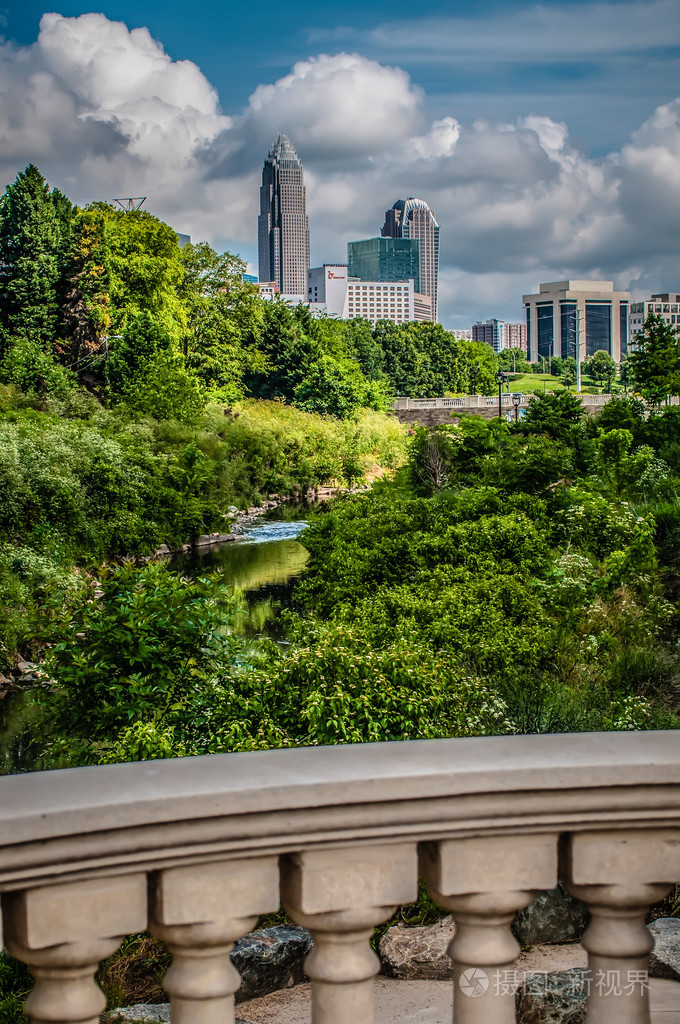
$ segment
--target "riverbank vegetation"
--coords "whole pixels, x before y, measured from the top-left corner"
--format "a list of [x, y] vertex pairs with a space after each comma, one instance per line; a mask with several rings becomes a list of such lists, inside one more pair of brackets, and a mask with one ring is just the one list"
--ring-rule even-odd
[[535, 399], [524, 422], [514, 425], [473, 417], [430, 431], [418, 427], [411, 438], [409, 462], [396, 481], [374, 486], [372, 493], [339, 499], [313, 519], [303, 538], [311, 557], [294, 590], [294, 607], [283, 616], [286, 644], [244, 642], [229, 626], [238, 598], [213, 581], [183, 579], [161, 566], [112, 569], [97, 580], [97, 594], [63, 621], [47, 658], [47, 672], [57, 683], [42, 694], [56, 736], [49, 755], [59, 763], [85, 763], [313, 744], [511, 733], [679, 727], [680, 700], [679, 624], [675, 600], [680, 578], [679, 411], [675, 406], [645, 419], [638, 402], [613, 400], [597, 421], [585, 419], [577, 399], [565, 392]]
[[[101, 203], [79, 211], [29, 167], [5, 193], [0, 204], [0, 550], [0, 658], [6, 667], [17, 653], [44, 659], [49, 684], [39, 693], [53, 731], [44, 766], [316, 743], [571, 729], [650, 727], [676, 723], [678, 666], [675, 597], [680, 531], [678, 409], [657, 410], [647, 419], [637, 400], [613, 400], [596, 420], [585, 419], [579, 401], [567, 391], [535, 398], [524, 421], [514, 425], [472, 417], [432, 431], [419, 428], [408, 432], [381, 410], [394, 392], [433, 394], [464, 389], [472, 375], [479, 391], [493, 389], [498, 361], [488, 346], [457, 341], [438, 325], [349, 322], [312, 318], [307, 307], [264, 301], [243, 279], [243, 263], [203, 245], [180, 247], [173, 230], [142, 210], [128, 215]], [[112, 564], [225, 527], [231, 503], [244, 508], [271, 493], [290, 495], [332, 481], [350, 483], [400, 468], [397, 479], [376, 484], [372, 494], [336, 503], [305, 534], [311, 557], [283, 622], [286, 645], [241, 640], [232, 627], [239, 597], [213, 581], [185, 579], [167, 567]], [[657, 397], [675, 393], [677, 342], [653, 319], [634, 362]]]

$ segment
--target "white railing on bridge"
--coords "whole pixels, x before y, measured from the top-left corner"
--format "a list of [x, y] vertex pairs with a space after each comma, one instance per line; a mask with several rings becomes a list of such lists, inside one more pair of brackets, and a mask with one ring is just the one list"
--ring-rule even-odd
[[[452, 946], [454, 1024], [507, 1024], [515, 1019], [514, 993], [500, 982], [520, 952], [511, 930], [513, 915], [561, 877], [588, 906], [592, 919], [583, 939], [592, 972], [644, 978], [651, 944], [644, 913], [680, 876], [680, 745], [675, 731], [488, 738], [294, 749], [87, 768], [9, 777], [0, 780], [0, 880], [6, 949], [30, 966], [36, 984], [25, 1005], [35, 1024], [96, 1024], [105, 1002], [93, 978], [99, 962], [113, 953], [127, 934], [148, 930], [168, 943], [174, 959], [165, 979], [174, 1024], [230, 1024], [239, 978], [228, 957], [233, 942], [282, 901], [290, 918], [311, 929], [315, 944], [305, 966], [312, 983], [312, 1024], [370, 1024], [373, 1020], [371, 980], [380, 966], [369, 945], [372, 928], [390, 918], [396, 905], [415, 899], [419, 873], [436, 901], [453, 914], [457, 927]], [[645, 1024], [650, 1020], [646, 986], [633, 989], [592, 986], [587, 1017], [590, 1024]], [[472, 969], [483, 974], [488, 988], [475, 999], [461, 980]]]
[[[483, 408], [498, 407], [498, 394], [491, 396], [467, 395], [455, 397], [420, 398], [396, 397], [392, 408], [397, 411], [456, 408], [462, 410], [472, 410]], [[603, 406], [614, 397], [622, 397], [608, 394], [579, 394], [578, 397], [586, 410]], [[513, 393], [503, 393], [501, 397], [502, 407], [513, 407]], [[535, 395], [532, 393], [520, 395], [519, 408], [526, 408]], [[674, 395], [669, 402], [673, 405], [680, 404], [680, 397]]]

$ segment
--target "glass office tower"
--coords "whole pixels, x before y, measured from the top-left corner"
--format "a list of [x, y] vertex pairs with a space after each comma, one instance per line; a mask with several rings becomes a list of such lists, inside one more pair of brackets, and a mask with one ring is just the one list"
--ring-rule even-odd
[[358, 241], [349, 242], [347, 247], [348, 259], [348, 276], [363, 280], [380, 282], [413, 280], [417, 291], [420, 274], [420, 243], [417, 239], [376, 237]]

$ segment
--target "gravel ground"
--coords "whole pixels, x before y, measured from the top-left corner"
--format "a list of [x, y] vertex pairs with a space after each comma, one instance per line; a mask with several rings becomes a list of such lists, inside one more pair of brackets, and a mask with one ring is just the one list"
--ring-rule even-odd
[[[374, 991], [376, 1011], [375, 1024], [450, 1024], [452, 1012], [452, 983], [445, 981], [400, 981], [379, 976], [374, 983]], [[245, 1024], [311, 1024], [310, 985], [304, 984], [238, 1005], [238, 1012]], [[585, 967], [587, 963], [587, 955], [579, 944], [557, 946], [538, 946], [521, 954], [516, 968], [520, 975]], [[680, 983], [654, 979], [651, 983], [652, 1024], [680, 1024]]]

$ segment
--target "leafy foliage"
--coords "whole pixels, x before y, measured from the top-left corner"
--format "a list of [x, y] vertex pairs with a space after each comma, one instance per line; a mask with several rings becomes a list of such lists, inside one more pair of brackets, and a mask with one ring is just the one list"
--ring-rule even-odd
[[650, 313], [645, 320], [642, 330], [637, 334], [635, 348], [628, 357], [628, 366], [637, 388], [644, 397], [654, 402], [660, 402], [670, 395], [680, 394], [680, 338], [676, 330], [665, 322], [661, 316]]
[[28, 337], [44, 346], [51, 344], [56, 329], [58, 312], [58, 291], [64, 268], [64, 255], [70, 234], [72, 211], [70, 204], [57, 189], [50, 192], [37, 168], [30, 164], [6, 190], [0, 201], [0, 323], [8, 333]]

